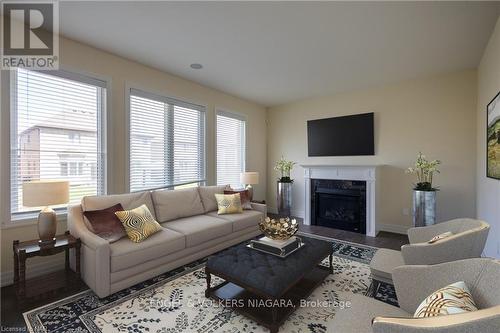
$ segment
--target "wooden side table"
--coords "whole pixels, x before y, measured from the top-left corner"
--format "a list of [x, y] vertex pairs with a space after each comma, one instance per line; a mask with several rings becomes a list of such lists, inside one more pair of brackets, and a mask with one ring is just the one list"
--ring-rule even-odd
[[[36, 299], [61, 290], [69, 290], [73, 288], [77, 289], [81, 286], [80, 269], [80, 254], [81, 242], [79, 238], [75, 238], [67, 230], [64, 235], [56, 236], [56, 241], [53, 245], [40, 247], [38, 240], [33, 240], [21, 242], [18, 240], [13, 240], [14, 266], [14, 285], [19, 303], [23, 303], [29, 299]], [[26, 259], [38, 256], [49, 256], [65, 251], [65, 270], [51, 273], [28, 280], [26, 280]], [[71, 248], [75, 249], [76, 269], [74, 273], [70, 268], [69, 257]]]

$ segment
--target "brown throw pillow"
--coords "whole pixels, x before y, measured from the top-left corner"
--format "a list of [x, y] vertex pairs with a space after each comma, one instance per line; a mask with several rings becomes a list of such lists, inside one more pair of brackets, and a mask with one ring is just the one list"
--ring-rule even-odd
[[249, 198], [248, 190], [224, 190], [224, 194], [235, 194], [240, 193], [241, 205], [244, 210], [251, 210], [252, 208]]
[[118, 211], [123, 211], [123, 208], [121, 204], [116, 204], [116, 205], [109, 207], [105, 209], [92, 211], [86, 211], [83, 213], [86, 219], [85, 223], [88, 229], [93, 233], [104, 239], [108, 240], [111, 243], [116, 241], [127, 235], [123, 226], [123, 225], [119, 219], [114, 213]]

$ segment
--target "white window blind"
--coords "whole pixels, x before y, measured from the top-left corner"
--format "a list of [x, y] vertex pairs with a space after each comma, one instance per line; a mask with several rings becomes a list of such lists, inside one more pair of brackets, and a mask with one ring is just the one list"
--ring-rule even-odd
[[239, 115], [234, 114], [222, 111], [217, 111], [217, 129], [217, 185], [230, 185], [234, 188], [238, 188], [242, 187], [240, 180], [240, 173], [245, 170], [245, 118]]
[[135, 191], [165, 187], [191, 183], [205, 182], [205, 107], [137, 90], [131, 88], [130, 95], [130, 161], [129, 171], [130, 191]]
[[82, 197], [88, 195], [105, 194], [105, 152], [103, 148], [103, 125], [102, 121], [105, 110], [106, 82], [76, 74], [59, 71], [51, 74], [21, 69], [12, 72], [11, 89], [11, 214], [16, 215], [35, 210], [22, 204], [22, 184], [32, 180], [55, 179], [64, 179], [70, 181], [70, 203], [79, 203]]

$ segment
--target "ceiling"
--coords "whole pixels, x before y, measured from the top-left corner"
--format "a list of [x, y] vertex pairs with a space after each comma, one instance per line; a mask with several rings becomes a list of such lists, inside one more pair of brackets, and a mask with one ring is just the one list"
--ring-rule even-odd
[[[254, 2], [103, 2], [60, 2], [60, 32], [67, 37], [205, 85], [266, 106], [273, 106], [307, 98], [459, 70], [477, 67], [500, 12], [497, 2]], [[196, 70], [189, 68], [192, 63], [201, 63], [204, 69]]]

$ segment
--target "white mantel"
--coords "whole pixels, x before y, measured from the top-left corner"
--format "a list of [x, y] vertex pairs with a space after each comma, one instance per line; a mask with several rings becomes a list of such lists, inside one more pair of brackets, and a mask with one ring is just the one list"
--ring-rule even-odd
[[378, 166], [374, 165], [301, 165], [304, 169], [305, 205], [305, 209], [304, 224], [310, 225], [311, 215], [311, 179], [353, 180], [366, 181], [366, 235], [375, 237], [376, 233], [376, 181], [378, 173]]

